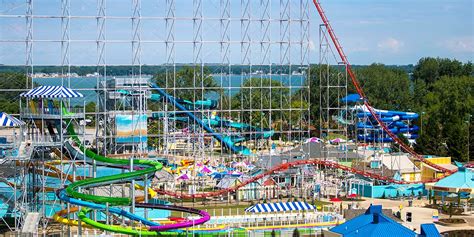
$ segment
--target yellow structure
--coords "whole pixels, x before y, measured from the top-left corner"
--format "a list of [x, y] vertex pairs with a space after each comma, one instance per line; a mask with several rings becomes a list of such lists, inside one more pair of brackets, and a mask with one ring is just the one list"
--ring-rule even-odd
[[[436, 178], [441, 178], [444, 174], [444, 173], [424, 163], [419, 162], [419, 166], [421, 170], [421, 172], [422, 178], [421, 176], [422, 181], [430, 180]], [[451, 157], [433, 157], [429, 158], [425, 158], [428, 160], [433, 163], [449, 169], [452, 170], [457, 170], [456, 166], [451, 164]]]

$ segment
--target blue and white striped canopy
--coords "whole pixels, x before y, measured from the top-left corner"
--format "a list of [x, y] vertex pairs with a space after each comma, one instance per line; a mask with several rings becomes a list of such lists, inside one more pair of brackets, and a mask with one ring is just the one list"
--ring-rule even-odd
[[83, 97], [83, 94], [82, 94], [71, 89], [63, 86], [39, 86], [21, 94], [22, 97], [37, 98], [72, 98]]
[[0, 112], [0, 126], [3, 127], [12, 127], [21, 126], [25, 124], [26, 123], [6, 113], [2, 112]]
[[311, 210], [315, 209], [315, 207], [305, 202], [280, 202], [276, 203], [270, 203], [256, 204], [245, 209], [246, 212], [260, 213], [269, 212], [277, 212], [290, 211], [307, 210]]

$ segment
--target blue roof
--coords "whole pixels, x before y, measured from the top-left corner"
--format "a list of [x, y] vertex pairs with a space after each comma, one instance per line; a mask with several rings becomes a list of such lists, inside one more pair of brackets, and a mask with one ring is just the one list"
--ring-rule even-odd
[[332, 228], [331, 231], [340, 234], [345, 237], [358, 237], [362, 236], [367, 237], [388, 237], [386, 236], [395, 237], [399, 236], [402, 237], [407, 237], [411, 236], [416, 237], [417, 235], [415, 232], [396, 222], [382, 213], [382, 205], [371, 205], [368, 210], [364, 214], [354, 218], [342, 224]]
[[453, 189], [459, 188], [466, 189], [464, 188], [469, 188], [474, 189], [474, 174], [471, 170], [467, 169], [464, 167], [459, 167], [457, 172], [454, 173], [440, 180], [434, 184], [434, 187], [455, 188]]
[[439, 232], [434, 224], [422, 224], [420, 225], [421, 229], [421, 234], [418, 236], [423, 237], [438, 237], [440, 236]]

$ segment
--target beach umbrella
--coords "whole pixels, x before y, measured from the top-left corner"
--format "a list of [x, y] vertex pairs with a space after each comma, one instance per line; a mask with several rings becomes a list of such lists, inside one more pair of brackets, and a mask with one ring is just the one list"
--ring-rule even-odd
[[332, 198], [329, 200], [332, 202], [341, 202], [342, 200], [336, 197]]
[[357, 196], [357, 194], [353, 193], [349, 195], [348, 194], [348, 198], [356, 198]]
[[312, 137], [308, 139], [307, 138], [307, 143], [321, 143], [322, 140], [320, 138], [316, 137]]
[[212, 172], [207, 166], [203, 166], [205, 167], [201, 170], [201, 172], [206, 173], [211, 173]]
[[184, 174], [180, 176], [179, 175], [178, 179], [185, 180], [189, 180], [189, 176], [186, 174]]
[[446, 196], [446, 197], [451, 198], [455, 198], [459, 196], [455, 193], [451, 193]]

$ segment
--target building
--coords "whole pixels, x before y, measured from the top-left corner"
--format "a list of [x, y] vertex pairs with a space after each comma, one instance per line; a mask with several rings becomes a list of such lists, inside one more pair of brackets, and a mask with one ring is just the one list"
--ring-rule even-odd
[[324, 237], [357, 237], [361, 236], [368, 237], [421, 237], [439, 237], [440, 235], [434, 224], [422, 224], [420, 235], [383, 214], [381, 205], [371, 205], [364, 214], [358, 216], [342, 224], [323, 232]]
[[[424, 163], [420, 162], [419, 161], [419, 165], [421, 172], [421, 177], [422, 181], [430, 180], [434, 179], [443, 177], [445, 173]], [[451, 157], [433, 157], [429, 156], [424, 158], [435, 164], [453, 171], [457, 170], [457, 167], [451, 163]]]
[[396, 174], [395, 178], [399, 177], [399, 179], [406, 181], [421, 181], [421, 172], [419, 168], [413, 163], [408, 154], [404, 153], [395, 153], [393, 154], [382, 154], [380, 157], [381, 162], [386, 168], [395, 172]]

